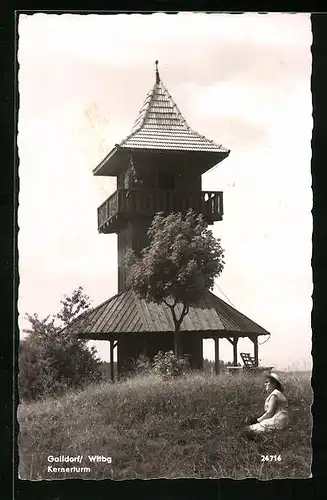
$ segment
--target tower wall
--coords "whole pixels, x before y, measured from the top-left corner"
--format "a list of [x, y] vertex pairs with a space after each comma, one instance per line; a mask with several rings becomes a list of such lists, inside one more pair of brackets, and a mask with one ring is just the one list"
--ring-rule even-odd
[[[132, 371], [136, 359], [142, 354], [152, 361], [154, 357], [159, 351], [165, 352], [174, 350], [174, 336], [173, 332], [154, 332], [152, 333], [142, 333], [133, 335], [123, 336], [119, 339], [118, 346], [118, 373], [123, 374]], [[189, 332], [183, 332], [181, 335], [181, 355], [186, 356], [192, 369], [202, 369], [203, 365], [202, 338]]]
[[117, 363], [118, 373], [121, 374], [126, 373], [133, 370], [134, 363], [137, 358], [142, 354], [142, 335], [136, 335], [121, 336], [118, 343], [117, 348]]
[[183, 355], [188, 357], [191, 368], [196, 369], [203, 369], [203, 353], [202, 338], [197, 335], [192, 334], [192, 332], [182, 332], [181, 337], [181, 350]]
[[118, 242], [118, 292], [125, 290], [128, 269], [125, 263], [125, 257], [128, 251], [133, 249], [138, 256], [141, 251], [148, 243], [147, 231], [151, 220], [147, 218], [142, 218], [128, 223], [119, 231], [117, 240]]

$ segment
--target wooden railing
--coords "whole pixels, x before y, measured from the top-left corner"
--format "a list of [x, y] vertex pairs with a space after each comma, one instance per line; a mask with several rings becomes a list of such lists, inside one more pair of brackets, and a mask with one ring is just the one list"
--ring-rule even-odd
[[158, 212], [163, 212], [166, 214], [173, 212], [184, 212], [191, 208], [198, 213], [202, 213], [208, 222], [211, 223], [222, 219], [223, 211], [223, 193], [215, 191], [203, 191], [199, 192], [185, 191], [151, 190], [123, 189], [119, 189], [112, 194], [98, 209], [98, 230], [101, 232], [110, 232], [115, 231], [114, 225], [120, 218], [132, 218], [139, 215], [146, 216], [152, 216]]

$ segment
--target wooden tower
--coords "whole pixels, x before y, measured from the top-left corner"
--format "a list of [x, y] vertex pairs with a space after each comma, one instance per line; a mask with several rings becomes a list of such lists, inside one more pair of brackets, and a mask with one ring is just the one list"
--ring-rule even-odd
[[[93, 172], [96, 176], [116, 176], [118, 189], [98, 208], [98, 232], [107, 234], [118, 233], [118, 294], [96, 308], [89, 314], [87, 326], [81, 327], [80, 335], [87, 338], [110, 341], [111, 361], [113, 357], [113, 349], [117, 347], [118, 372], [122, 373], [131, 369], [136, 358], [141, 354], [152, 357], [160, 350], [165, 351], [174, 348], [174, 327], [168, 308], [164, 305], [149, 304], [137, 297], [133, 292], [125, 290], [126, 274], [124, 258], [128, 249], [132, 249], [138, 253], [147, 243], [147, 230], [156, 212], [184, 212], [191, 208], [198, 213], [202, 213], [209, 224], [223, 220], [223, 193], [219, 191], [201, 191], [201, 176], [228, 156], [230, 151], [195, 131], [189, 126], [162, 82], [156, 60], [155, 83], [145, 100], [130, 134], [110, 151]], [[216, 366], [219, 361], [218, 338], [228, 338], [233, 345], [233, 361], [237, 364], [237, 341], [239, 337], [249, 337], [255, 343], [255, 355], [257, 360], [257, 336], [268, 334], [265, 330], [209, 292], [198, 307], [191, 307], [181, 326], [181, 354], [187, 354], [193, 368], [202, 368], [202, 338], [216, 338]]]
[[98, 228], [101, 233], [118, 233], [118, 291], [124, 290], [126, 277], [124, 266], [124, 258], [129, 248], [138, 252], [147, 244], [146, 235], [149, 224], [155, 214], [160, 211], [169, 212], [186, 210], [192, 208], [204, 214], [209, 224], [222, 219], [223, 211], [223, 193], [215, 191], [205, 192], [201, 191], [201, 175], [229, 155], [229, 150], [207, 139], [189, 127], [163, 83], [156, 66], [156, 82], [147, 96], [129, 136], [116, 146], [94, 171], [95, 176], [117, 176], [117, 191], [98, 208]]

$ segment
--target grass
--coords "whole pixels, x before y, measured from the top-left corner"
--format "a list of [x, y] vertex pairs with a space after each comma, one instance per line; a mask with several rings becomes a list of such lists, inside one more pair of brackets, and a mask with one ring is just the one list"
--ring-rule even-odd
[[[19, 445], [20, 460], [19, 473], [21, 479], [60, 479], [69, 478], [102, 479], [109, 478], [117, 480], [137, 478], [142, 479], [165, 478], [230, 478], [239, 479], [254, 477], [263, 480], [278, 478], [305, 478], [311, 476], [311, 411], [312, 395], [310, 374], [283, 373], [285, 392], [289, 402], [290, 423], [286, 430], [254, 443], [238, 436], [247, 415], [262, 414], [265, 395], [262, 378], [248, 375], [236, 376], [223, 374], [218, 377], [206, 374], [193, 374], [175, 380], [165, 381], [155, 376], [138, 377], [114, 384], [106, 383], [62, 396], [33, 403], [21, 403], [18, 412], [18, 421], [20, 426]], [[58, 473], [48, 472], [48, 455], [84, 456], [82, 466], [88, 466], [91, 470], [87, 473]], [[87, 455], [100, 455], [112, 457], [112, 463], [90, 463]], [[262, 455], [281, 455], [281, 461], [262, 462]], [[51, 464], [59, 467], [66, 464]]]

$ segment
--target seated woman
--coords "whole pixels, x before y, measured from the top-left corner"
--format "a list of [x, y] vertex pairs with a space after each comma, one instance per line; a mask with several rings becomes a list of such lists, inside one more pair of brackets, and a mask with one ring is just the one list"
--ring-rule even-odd
[[286, 424], [288, 419], [287, 402], [282, 385], [278, 376], [278, 375], [271, 373], [267, 376], [267, 380], [265, 383], [265, 389], [269, 394], [265, 401], [264, 409], [265, 411], [263, 415], [256, 419], [256, 422], [251, 423], [251, 425], [247, 426], [245, 430], [245, 434], [250, 435], [261, 434], [271, 430], [283, 429]]

